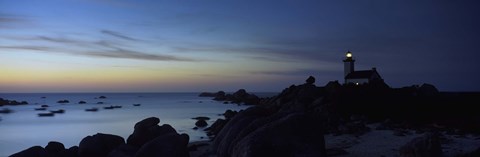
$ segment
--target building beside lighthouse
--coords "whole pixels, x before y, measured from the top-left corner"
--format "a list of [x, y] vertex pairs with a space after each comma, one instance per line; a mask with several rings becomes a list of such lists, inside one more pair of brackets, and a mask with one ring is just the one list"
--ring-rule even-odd
[[365, 70], [355, 71], [355, 67], [354, 65], [355, 61], [353, 58], [353, 54], [349, 51], [348, 51], [344, 60], [343, 59], [344, 65], [344, 72], [345, 84], [353, 84], [357, 85], [368, 84], [376, 81], [380, 81], [384, 82], [380, 75], [377, 71], [375, 67], [370, 70]]

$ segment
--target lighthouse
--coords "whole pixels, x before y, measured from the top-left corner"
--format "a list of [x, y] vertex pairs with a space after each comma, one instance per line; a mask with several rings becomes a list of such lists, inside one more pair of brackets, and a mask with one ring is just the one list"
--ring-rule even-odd
[[345, 56], [347, 57], [343, 60], [344, 64], [344, 77], [345, 77], [349, 74], [353, 72], [354, 72], [354, 64], [355, 60], [354, 60], [351, 52], [349, 51], [348, 51]]

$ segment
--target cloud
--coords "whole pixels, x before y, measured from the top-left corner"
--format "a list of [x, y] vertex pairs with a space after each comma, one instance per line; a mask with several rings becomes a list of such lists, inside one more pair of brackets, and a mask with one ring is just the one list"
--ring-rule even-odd
[[131, 37], [124, 35], [118, 32], [107, 30], [101, 30], [101, 33], [112, 36], [122, 39], [127, 40], [134, 41], [138, 41], [138, 39], [135, 39]]
[[19, 46], [1, 46], [0, 44], [0, 49], [10, 49], [25, 50], [42, 51], [48, 51], [53, 50], [50, 47], [38, 46], [25, 45]]
[[319, 69], [295, 69], [293, 70], [275, 71], [255, 71], [249, 72], [250, 74], [267, 75], [277, 75], [292, 76], [296, 76], [311, 75], [323, 73], [325, 72]]
[[4, 14], [0, 13], [0, 28], [16, 28], [14, 27], [18, 24], [24, 23], [28, 21], [25, 17], [12, 15], [8, 14]]
[[134, 47], [126, 48], [121, 48], [125, 46], [120, 43], [110, 41], [106, 40], [94, 41], [88, 41], [78, 40], [70, 38], [55, 37], [43, 36], [36, 36], [32, 37], [12, 37], [8, 39], [15, 40], [31, 40], [46, 41], [51, 42], [57, 44], [47, 44], [50, 46], [39, 46], [34, 42], [28, 42], [33, 45], [12, 46], [6, 45], [0, 45], [0, 49], [7, 49], [26, 50], [44, 53], [59, 53], [73, 55], [78, 55], [90, 57], [112, 58], [131, 59], [141, 60], [158, 61], [173, 61], [192, 62], [201, 61], [199, 60], [186, 57], [182, 57], [170, 55], [147, 53], [134, 50], [133, 51]]
[[169, 55], [149, 54], [136, 51], [119, 48], [114, 49], [116, 50], [104, 51], [89, 51], [85, 53], [84, 54], [84, 55], [100, 57], [111, 58], [115, 58], [134, 59], [144, 60], [161, 61], [199, 61], [193, 59], [174, 56]]

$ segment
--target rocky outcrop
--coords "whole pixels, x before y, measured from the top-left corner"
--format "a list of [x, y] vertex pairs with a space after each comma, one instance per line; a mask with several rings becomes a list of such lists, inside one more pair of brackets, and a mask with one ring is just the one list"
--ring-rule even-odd
[[319, 156], [325, 156], [325, 151], [322, 126], [312, 118], [303, 113], [288, 113], [286, 112], [274, 113], [262, 107], [252, 107], [248, 109], [240, 112], [228, 122], [215, 138], [213, 146], [218, 156], [222, 157], [229, 156], [280, 156], [284, 155], [291, 156], [300, 156], [304, 155]]
[[163, 134], [176, 133], [175, 129], [169, 125], [165, 124], [161, 126], [158, 125], [160, 121], [160, 119], [155, 117], [151, 117], [146, 119], [145, 119], [135, 124], [134, 130], [133, 134], [130, 135], [127, 140], [127, 144], [135, 146], [140, 147], [147, 142]]
[[78, 149], [79, 148], [75, 146], [68, 149], [65, 149], [64, 145], [61, 143], [53, 141], [50, 141], [47, 146], [44, 148], [40, 146], [34, 146], [20, 152], [11, 155], [10, 157], [77, 157]]
[[26, 101], [19, 101], [21, 102], [14, 100], [9, 100], [1, 98], [0, 99], [0, 106], [7, 105], [25, 105], [30, 104]]
[[442, 150], [440, 142], [439, 135], [434, 133], [428, 133], [423, 136], [424, 137], [419, 137], [414, 139], [406, 144], [400, 148], [400, 156], [403, 157], [428, 157], [441, 156], [442, 154]]
[[92, 136], [88, 136], [82, 139], [82, 140], [79, 145], [78, 155], [81, 157], [103, 157], [107, 156], [110, 152], [119, 146], [126, 143], [122, 137], [116, 135], [104, 134], [99, 133]]
[[174, 132], [171, 133], [163, 134], [150, 141], [142, 146], [136, 154], [135, 156], [138, 157], [156, 157], [160, 156], [165, 157], [189, 157], [188, 147], [187, 147], [189, 140], [189, 136], [185, 134], [179, 134], [175, 132], [173, 133]]
[[166, 124], [159, 126], [160, 119], [154, 117], [150, 117], [139, 122], [135, 125], [133, 134], [129, 136], [126, 144], [125, 141], [121, 136], [98, 133], [92, 136], [88, 136], [82, 139], [78, 148], [76, 145], [66, 150], [62, 143], [52, 141], [44, 148], [40, 146], [35, 146], [14, 154], [10, 156], [17, 157], [99, 157], [154, 157], [158, 156], [167, 157], [189, 157], [187, 145], [189, 141], [189, 136], [185, 134], [178, 134], [170, 125]]
[[219, 101], [223, 101], [227, 103], [228, 105], [228, 102], [239, 104], [253, 105], [257, 105], [260, 101], [261, 99], [257, 96], [253, 94], [247, 93], [245, 89], [241, 89], [231, 94], [226, 94], [225, 92], [221, 91], [214, 93], [204, 92], [199, 94], [201, 95], [198, 96], [205, 97], [214, 97], [213, 100]]
[[200, 127], [204, 127], [208, 126], [208, 124], [204, 119], [200, 119], [196, 121], [198, 122], [195, 123], [195, 126]]

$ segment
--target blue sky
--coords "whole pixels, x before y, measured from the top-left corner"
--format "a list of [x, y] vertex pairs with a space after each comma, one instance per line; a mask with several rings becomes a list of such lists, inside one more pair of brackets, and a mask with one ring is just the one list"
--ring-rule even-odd
[[415, 84], [430, 83], [445, 91], [480, 91], [478, 68], [478, 42], [480, 23], [478, 19], [480, 2], [473, 0], [453, 1], [447, 0], [429, 1], [397, 0], [387, 1], [377, 0], [359, 1], [349, 0], [327, 1], [314, 0], [238, 1], [190, 0], [182, 1], [72, 0], [0, 0], [0, 59], [0, 70], [4, 73], [0, 81], [0, 92], [169, 92], [222, 90], [233, 91], [241, 87], [251, 91], [279, 91], [291, 84], [303, 83], [309, 75], [315, 76], [320, 86], [332, 80], [343, 80], [342, 58], [348, 49], [353, 52], [359, 70], [376, 67], [387, 83], [393, 87], [400, 87]]

